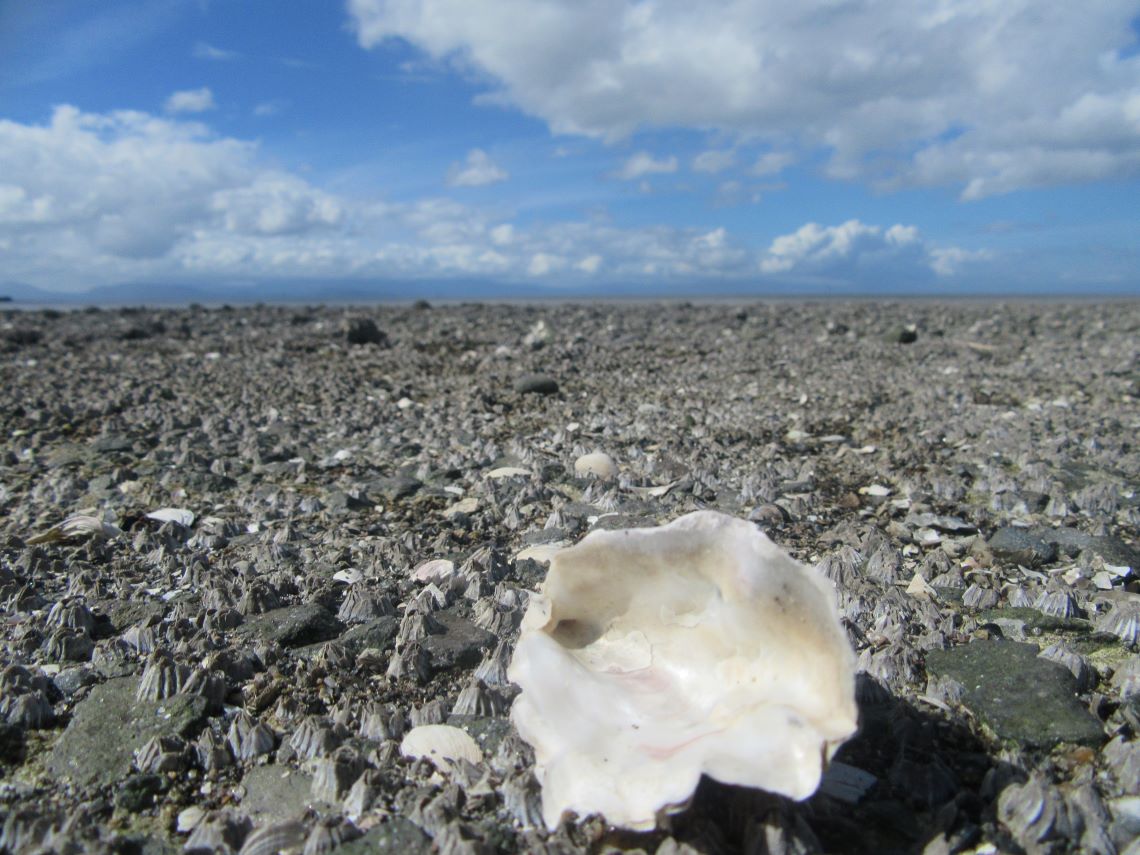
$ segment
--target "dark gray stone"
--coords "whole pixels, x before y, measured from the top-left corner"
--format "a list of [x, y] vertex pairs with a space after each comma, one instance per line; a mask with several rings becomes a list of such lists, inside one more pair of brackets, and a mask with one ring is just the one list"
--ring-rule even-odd
[[1077, 699], [1077, 686], [1072, 674], [1061, 665], [1039, 658], [1036, 645], [997, 640], [980, 640], [949, 650], [931, 650], [926, 653], [926, 671], [936, 676], [949, 676], [964, 686], [963, 704], [990, 726], [999, 739], [1012, 740], [1029, 747], [1049, 748], [1061, 742], [1098, 746], [1106, 739], [1101, 724]]
[[1014, 527], [1004, 527], [995, 532], [987, 543], [995, 558], [1029, 567], [1052, 562], [1057, 556], [1057, 547], [1045, 539], [1036, 530]]
[[368, 482], [368, 489], [390, 501], [395, 501], [409, 497], [418, 492], [423, 485], [420, 481], [409, 476], [400, 476], [380, 478]]
[[330, 640], [338, 636], [344, 629], [344, 625], [330, 612], [318, 603], [307, 603], [301, 605], [282, 608], [249, 617], [233, 634], [240, 639], [259, 639], [278, 643], [284, 647], [297, 647]]
[[83, 786], [101, 786], [115, 782], [129, 773], [134, 753], [153, 737], [174, 736], [193, 738], [205, 724], [207, 701], [201, 696], [177, 695], [158, 702], [138, 701], [136, 695], [139, 680], [132, 678], [116, 678], [93, 688], [87, 698], [76, 706], [72, 720], [52, 750], [46, 767], [53, 775], [70, 779]]
[[338, 855], [378, 855], [382, 853], [410, 853], [410, 855], [425, 855], [432, 851], [432, 840], [409, 820], [395, 815], [387, 821], [371, 829], [363, 836], [347, 843], [337, 849]]
[[479, 627], [469, 620], [454, 612], [445, 610], [433, 613], [432, 617], [436, 619], [444, 626], [445, 632], [427, 636], [421, 643], [423, 648], [430, 656], [433, 669], [442, 670], [454, 667], [475, 667], [482, 659], [483, 652], [491, 648], [498, 641], [495, 635]]
[[346, 331], [346, 341], [352, 345], [362, 345], [373, 344], [383, 346], [387, 346], [389, 342], [386, 334], [378, 328], [374, 321], [368, 318], [355, 318], [348, 323]]
[[394, 616], [382, 616], [366, 623], [355, 626], [344, 633], [337, 639], [351, 655], [355, 655], [365, 648], [377, 648], [383, 650], [389, 649], [399, 629], [399, 619]]
[[1140, 554], [1121, 539], [1113, 535], [1096, 536], [1071, 528], [1032, 530], [1040, 534], [1042, 538], [1056, 546], [1068, 556], [1074, 557], [1082, 551], [1089, 550], [1100, 555], [1108, 564], [1140, 568]]
[[527, 394], [540, 394], [545, 395], [556, 394], [559, 389], [557, 381], [548, 375], [540, 373], [524, 374], [515, 381], [514, 388], [516, 392]]

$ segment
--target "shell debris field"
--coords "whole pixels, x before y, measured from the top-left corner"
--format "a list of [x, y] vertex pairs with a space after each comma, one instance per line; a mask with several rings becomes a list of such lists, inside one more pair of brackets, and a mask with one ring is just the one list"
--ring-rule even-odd
[[[0, 699], [0, 852], [205, 851], [611, 853], [1127, 851], [1140, 827], [1140, 442], [1140, 302], [753, 301], [735, 302], [200, 306], [62, 311], [0, 308]], [[759, 575], [725, 553], [777, 559]], [[912, 324], [909, 344], [887, 335]]]
[[823, 764], [855, 729], [854, 656], [840, 626], [830, 583], [785, 554], [751, 523], [706, 510], [657, 528], [597, 532], [554, 556], [540, 596], [532, 596], [508, 675], [522, 689], [510, 717], [536, 754], [536, 775], [543, 784], [544, 820], [554, 830], [566, 810], [603, 814], [610, 822], [636, 829], [653, 828], [658, 812], [675, 810], [689, 800], [703, 772], [722, 782], [754, 786], [797, 799], [809, 797], [818, 787]]

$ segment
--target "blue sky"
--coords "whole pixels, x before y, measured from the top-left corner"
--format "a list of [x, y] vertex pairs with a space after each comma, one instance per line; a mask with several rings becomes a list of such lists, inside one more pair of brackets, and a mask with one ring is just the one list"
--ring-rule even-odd
[[71, 292], [125, 284], [260, 289], [269, 297], [282, 283], [310, 283], [315, 296], [346, 286], [396, 288], [407, 297], [457, 289], [473, 295], [611, 293], [1140, 293], [1140, 3], [1102, 0], [1094, 4], [887, 0], [707, 0], [482, 0], [294, 0], [0, 1], [0, 292], [30, 287]]

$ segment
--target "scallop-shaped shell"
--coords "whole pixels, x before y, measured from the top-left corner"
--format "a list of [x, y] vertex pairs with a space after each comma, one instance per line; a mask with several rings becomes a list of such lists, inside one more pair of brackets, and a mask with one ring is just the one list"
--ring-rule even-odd
[[984, 609], [991, 608], [996, 605], [999, 599], [999, 593], [989, 588], [984, 587], [976, 583], [972, 583], [963, 594], [962, 602], [964, 606], [976, 609]]
[[246, 837], [238, 855], [279, 855], [284, 852], [300, 852], [308, 835], [308, 830], [303, 822], [296, 820], [288, 820], [264, 826], [253, 831]]
[[1140, 601], [1121, 601], [1114, 603], [1109, 611], [1095, 621], [1094, 627], [1098, 630], [1110, 633], [1118, 637], [1127, 645], [1134, 646], [1140, 639]]
[[487, 654], [475, 671], [473, 676], [489, 686], [503, 686], [508, 684], [507, 669], [509, 658], [509, 649], [506, 641], [500, 640], [493, 651]]
[[1049, 588], [1041, 593], [1032, 606], [1045, 615], [1066, 619], [1076, 616], [1080, 613], [1076, 600], [1070, 592], [1062, 588]]
[[415, 759], [428, 758], [442, 771], [447, 772], [451, 770], [456, 762], [462, 760], [477, 764], [483, 761], [482, 751], [472, 737], [460, 728], [441, 724], [418, 726], [408, 731], [401, 742], [400, 749], [403, 756]]
[[756, 786], [798, 799], [809, 797], [819, 784], [823, 764], [856, 727], [854, 658], [840, 624], [832, 587], [820, 574], [795, 562], [749, 522], [702, 510], [660, 528], [596, 532], [553, 558], [541, 595], [532, 596], [509, 673], [522, 690], [510, 715], [519, 732], [535, 749], [536, 773], [543, 786], [543, 813], [548, 828], [556, 828], [564, 812], [603, 813], [611, 823], [639, 829], [652, 828], [659, 812], [673, 810], [688, 801], [702, 773], [728, 783]]

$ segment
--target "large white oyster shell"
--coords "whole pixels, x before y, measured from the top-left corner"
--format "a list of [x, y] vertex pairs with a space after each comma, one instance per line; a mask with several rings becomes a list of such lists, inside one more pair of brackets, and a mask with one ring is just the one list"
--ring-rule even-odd
[[534, 747], [546, 825], [555, 829], [565, 811], [603, 814], [610, 823], [637, 829], [653, 828], [659, 814], [684, 807], [703, 773], [724, 782], [757, 787], [798, 799], [809, 797], [818, 786], [823, 766], [841, 742], [855, 731], [854, 657], [839, 622], [834, 592], [823, 576], [793, 560], [749, 522], [702, 510], [657, 528], [595, 532], [554, 556], [540, 595], [532, 595], [508, 675], [522, 690], [510, 714], [521, 736]]

